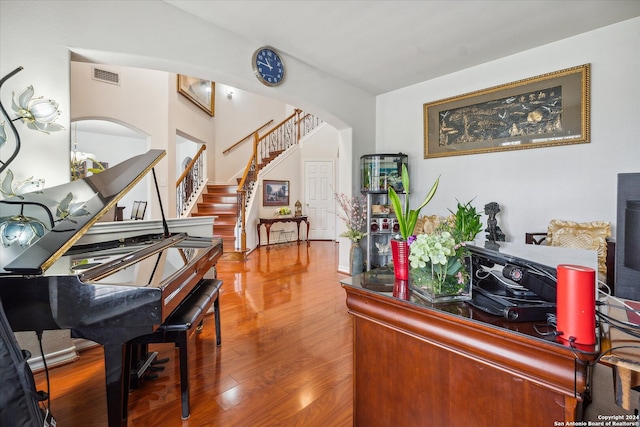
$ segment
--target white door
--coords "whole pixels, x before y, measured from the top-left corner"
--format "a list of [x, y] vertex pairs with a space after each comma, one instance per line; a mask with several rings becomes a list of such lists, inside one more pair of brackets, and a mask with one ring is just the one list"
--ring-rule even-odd
[[305, 205], [303, 211], [309, 218], [310, 226], [309, 238], [315, 240], [333, 240], [335, 237], [334, 222], [334, 199], [332, 187], [334, 187], [333, 176], [333, 161], [307, 161], [305, 164]]

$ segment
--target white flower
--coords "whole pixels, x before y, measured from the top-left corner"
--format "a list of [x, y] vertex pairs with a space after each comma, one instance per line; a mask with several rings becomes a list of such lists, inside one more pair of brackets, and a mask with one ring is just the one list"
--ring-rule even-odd
[[410, 246], [410, 253], [409, 258], [412, 268], [424, 268], [427, 263], [436, 264], [447, 265], [449, 257], [455, 254], [455, 249], [456, 243], [450, 232], [444, 231], [440, 233], [428, 234], [419, 234]]
[[42, 98], [44, 97], [33, 98], [34, 92], [33, 86], [29, 86], [16, 97], [14, 92], [12, 106], [13, 110], [17, 113], [19, 117], [29, 128], [41, 131], [47, 133], [64, 129], [61, 125], [54, 123], [60, 115], [58, 108], [58, 103], [53, 100]]

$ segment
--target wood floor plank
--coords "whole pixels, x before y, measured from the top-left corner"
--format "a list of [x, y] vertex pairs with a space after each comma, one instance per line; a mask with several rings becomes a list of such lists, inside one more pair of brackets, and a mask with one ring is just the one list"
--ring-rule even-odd
[[[205, 331], [192, 337], [190, 359], [191, 418], [181, 421], [179, 374], [176, 349], [170, 344], [153, 345], [151, 349], [170, 359], [155, 381], [145, 381], [140, 388], [130, 392], [129, 426], [139, 427], [278, 426], [352, 426], [353, 380], [352, 320], [346, 309], [344, 291], [338, 283], [343, 274], [337, 272], [337, 243], [312, 241], [310, 245], [292, 243], [272, 246], [270, 251], [260, 248], [249, 255], [247, 261], [221, 260], [217, 267], [218, 276], [223, 282], [220, 298], [222, 329], [222, 347], [216, 347], [212, 315], [205, 316]], [[82, 352], [78, 361], [50, 370], [52, 409], [60, 426], [106, 427], [106, 408], [102, 348], [95, 347]], [[36, 373], [38, 388], [45, 387], [44, 373]]]

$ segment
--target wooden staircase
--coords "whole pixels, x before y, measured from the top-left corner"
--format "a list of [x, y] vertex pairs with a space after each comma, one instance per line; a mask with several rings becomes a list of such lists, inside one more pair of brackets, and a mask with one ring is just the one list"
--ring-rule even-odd
[[[300, 138], [306, 135], [320, 124], [322, 120], [310, 114], [304, 114], [301, 109], [296, 111], [260, 138], [257, 130], [222, 152], [225, 154], [242, 142], [253, 136], [253, 153], [237, 185], [222, 185], [208, 184], [202, 196], [202, 201], [197, 203], [197, 207], [191, 216], [216, 216], [214, 227], [214, 236], [222, 238], [224, 252], [227, 259], [243, 259], [248, 251], [246, 247], [246, 224], [245, 209], [246, 201], [250, 199], [258, 174], [262, 169], [292, 146], [298, 144]], [[236, 245], [242, 249], [236, 250], [235, 230], [238, 224], [240, 242]], [[183, 178], [178, 180], [177, 187]], [[260, 129], [271, 123], [269, 122]]]
[[[223, 238], [223, 247], [224, 253], [236, 252], [235, 245], [235, 228], [238, 218], [238, 205], [237, 186], [233, 185], [229, 185], [207, 184], [206, 190], [202, 195], [202, 201], [197, 204], [197, 212], [192, 213], [192, 216], [208, 216], [212, 215], [217, 216], [214, 225], [214, 237]], [[268, 157], [263, 158], [262, 161], [258, 166], [258, 172], [285, 151], [283, 150], [273, 151]], [[257, 174], [251, 173], [251, 177], [254, 181]]]
[[275, 150], [277, 151], [273, 151], [269, 152], [269, 155], [262, 158], [260, 163], [257, 164], [257, 172], [258, 172], [268, 165], [269, 163], [275, 159], [286, 150]]
[[234, 185], [225, 185], [207, 184], [206, 191], [202, 196], [202, 202], [197, 203], [197, 212], [193, 212], [191, 216], [217, 216], [214, 225], [214, 236], [223, 239], [223, 249], [225, 253], [235, 252], [235, 228], [237, 221], [238, 209], [237, 205], [238, 201], [236, 189], [238, 187]]

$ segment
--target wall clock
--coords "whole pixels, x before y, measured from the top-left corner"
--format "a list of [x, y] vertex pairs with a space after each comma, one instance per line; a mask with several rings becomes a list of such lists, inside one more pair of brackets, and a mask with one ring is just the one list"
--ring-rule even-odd
[[285, 68], [284, 63], [278, 52], [274, 49], [268, 46], [265, 46], [258, 49], [253, 55], [252, 63], [255, 75], [264, 84], [268, 86], [278, 86], [283, 82], [285, 75]]

